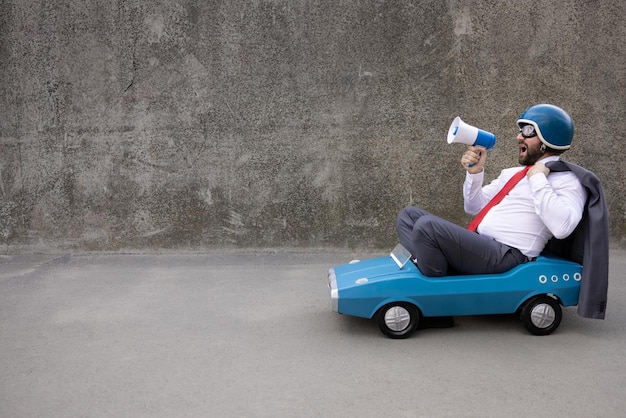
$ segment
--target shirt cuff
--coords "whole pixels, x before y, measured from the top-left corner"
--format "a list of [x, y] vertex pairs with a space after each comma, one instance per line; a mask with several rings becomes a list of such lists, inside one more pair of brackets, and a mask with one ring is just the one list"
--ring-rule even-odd
[[482, 183], [484, 179], [484, 170], [480, 172], [475, 174], [472, 174], [466, 171], [466, 181], [470, 183], [470, 184], [478, 182]]

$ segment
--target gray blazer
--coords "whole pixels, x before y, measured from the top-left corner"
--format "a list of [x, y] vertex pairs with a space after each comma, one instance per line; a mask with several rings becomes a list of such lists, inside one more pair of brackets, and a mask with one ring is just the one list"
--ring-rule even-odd
[[547, 167], [553, 172], [570, 171], [578, 177], [583, 187], [587, 190], [588, 196], [583, 217], [574, 232], [564, 239], [560, 240], [553, 238], [547, 244], [544, 251], [559, 256], [569, 259], [583, 265], [582, 278], [577, 311], [580, 316], [587, 318], [604, 319], [607, 305], [608, 279], [609, 245], [608, 209], [604, 197], [604, 193], [600, 181], [594, 173], [575, 164], [563, 160], [545, 163]]

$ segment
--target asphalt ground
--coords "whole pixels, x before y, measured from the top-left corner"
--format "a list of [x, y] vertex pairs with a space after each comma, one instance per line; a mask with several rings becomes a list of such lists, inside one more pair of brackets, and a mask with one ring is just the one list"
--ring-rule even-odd
[[539, 337], [528, 334], [515, 316], [458, 317], [454, 328], [419, 330], [408, 340], [391, 340], [382, 335], [373, 321], [332, 313], [326, 279], [327, 268], [356, 259], [384, 254], [354, 254], [344, 251], [285, 251], [166, 254], [53, 254], [0, 256], [0, 417], [446, 417], [622, 417], [626, 415], [626, 249], [611, 250], [608, 312], [605, 321], [580, 318], [573, 308], [565, 308], [562, 323], [553, 335]]

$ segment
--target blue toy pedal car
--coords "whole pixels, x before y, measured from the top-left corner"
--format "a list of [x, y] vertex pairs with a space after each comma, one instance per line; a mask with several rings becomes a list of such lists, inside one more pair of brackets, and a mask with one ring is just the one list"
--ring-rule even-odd
[[381, 331], [390, 338], [406, 338], [414, 332], [423, 318], [453, 316], [521, 313], [521, 318], [526, 329], [534, 335], [548, 335], [558, 328], [562, 317], [561, 307], [577, 305], [582, 271], [582, 265], [563, 259], [540, 255], [535, 261], [522, 264], [502, 274], [495, 274], [430, 277], [424, 276], [410, 260], [410, 253], [399, 244], [389, 256], [352, 262], [329, 269], [328, 279], [333, 311], [347, 315], [375, 319]]

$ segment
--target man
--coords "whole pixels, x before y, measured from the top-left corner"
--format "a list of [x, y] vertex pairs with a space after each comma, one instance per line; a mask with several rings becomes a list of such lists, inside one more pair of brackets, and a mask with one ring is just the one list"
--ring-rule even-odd
[[529, 169], [513, 186], [500, 202], [488, 210], [474, 231], [461, 227], [413, 206], [405, 207], [398, 215], [396, 225], [400, 243], [411, 252], [420, 271], [427, 276], [443, 276], [453, 274], [484, 274], [504, 272], [539, 255], [550, 238], [563, 239], [572, 233], [582, 218], [586, 199], [586, 192], [575, 174], [568, 171], [551, 173], [545, 164], [559, 159], [559, 155], [570, 148], [575, 130], [571, 117], [561, 108], [546, 103], [529, 107], [517, 121], [519, 128], [517, 139], [519, 162], [522, 166], [503, 170], [497, 179], [483, 187], [484, 171], [487, 154], [484, 148], [470, 145], [460, 160], [467, 173], [463, 186], [464, 208], [466, 212], [474, 215], [480, 212], [514, 175], [524, 169]]

